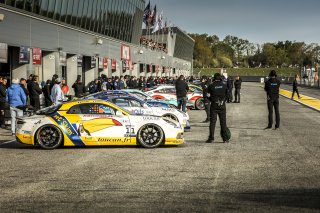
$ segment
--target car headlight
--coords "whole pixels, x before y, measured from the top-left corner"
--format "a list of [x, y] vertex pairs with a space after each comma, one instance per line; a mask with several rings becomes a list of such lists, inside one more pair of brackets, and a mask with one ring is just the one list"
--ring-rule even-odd
[[181, 128], [181, 125], [179, 123], [167, 118], [163, 118], [163, 120], [167, 122], [167, 123], [171, 125], [175, 128]]

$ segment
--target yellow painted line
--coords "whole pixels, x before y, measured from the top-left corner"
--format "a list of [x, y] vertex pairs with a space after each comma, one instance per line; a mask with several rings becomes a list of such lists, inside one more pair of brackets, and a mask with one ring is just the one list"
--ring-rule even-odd
[[[296, 95], [295, 93], [294, 100], [295, 101], [306, 106], [316, 110], [319, 111], [320, 111], [320, 100], [315, 98], [310, 97], [305, 95], [300, 94], [301, 99], [298, 99], [297, 93]], [[287, 90], [281, 89], [280, 90], [280, 95], [281, 95], [287, 98], [291, 99], [292, 95], [292, 92]]]

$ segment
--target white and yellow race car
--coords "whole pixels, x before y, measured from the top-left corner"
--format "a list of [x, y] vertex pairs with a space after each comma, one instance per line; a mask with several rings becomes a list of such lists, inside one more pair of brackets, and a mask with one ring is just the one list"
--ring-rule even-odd
[[111, 145], [116, 146], [123, 145], [127, 146], [132, 145], [140, 145], [146, 148], [155, 148], [161, 145], [179, 145], [184, 143], [183, 134], [183, 127], [178, 123], [170, 119], [151, 115], [132, 115], [125, 110], [109, 102], [100, 100], [81, 100], [53, 106], [37, 111], [36, 115], [17, 119], [17, 126], [16, 137], [18, 141], [24, 144], [39, 145], [45, 149], [54, 149], [60, 146], [104, 146]]

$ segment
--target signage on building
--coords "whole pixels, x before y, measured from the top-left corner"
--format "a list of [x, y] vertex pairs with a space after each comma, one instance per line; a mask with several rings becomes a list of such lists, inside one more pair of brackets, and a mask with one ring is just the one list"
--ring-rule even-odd
[[67, 66], [67, 53], [66, 52], [60, 51], [59, 54], [59, 62], [60, 66]]
[[149, 66], [149, 72], [153, 72], [153, 65], [151, 63]]
[[83, 61], [83, 56], [81, 55], [77, 55], [77, 67], [82, 67]]
[[130, 46], [123, 44], [121, 46], [121, 59], [126, 61], [130, 61], [131, 59]]
[[29, 64], [30, 60], [30, 49], [31, 48], [22, 46], [20, 47], [19, 56], [19, 64]]
[[8, 45], [5, 43], [0, 43], [0, 63], [7, 63], [8, 61]]
[[105, 57], [103, 59], [103, 69], [108, 69], [108, 59], [109, 58]]
[[104, 62], [103, 57], [98, 57], [98, 68], [100, 69], [104, 69], [104, 65], [103, 64]]
[[95, 68], [96, 66], [96, 58], [97, 57], [93, 56], [91, 58], [91, 69]]
[[116, 59], [112, 59], [112, 63], [111, 61], [112, 65], [112, 71], [115, 72], [117, 67], [117, 63]]
[[33, 60], [33, 65], [41, 65], [42, 54], [42, 50], [39, 48], [33, 48], [33, 58], [32, 56]]

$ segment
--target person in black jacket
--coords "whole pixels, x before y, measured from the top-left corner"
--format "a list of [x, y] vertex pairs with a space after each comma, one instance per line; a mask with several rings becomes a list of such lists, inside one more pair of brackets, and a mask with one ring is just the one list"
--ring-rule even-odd
[[84, 85], [82, 81], [81, 83], [81, 76], [79, 77], [78, 75], [78, 79], [76, 81], [72, 86], [72, 89], [73, 87], [75, 93], [75, 97], [79, 98], [83, 97], [86, 91], [85, 89], [85, 85]]
[[[209, 128], [210, 132], [209, 137], [206, 143], [210, 143], [214, 142], [214, 137], [216, 121], [217, 121], [217, 116], [219, 116], [220, 123], [222, 135], [222, 137], [226, 137], [227, 128], [226, 117], [226, 101], [228, 93], [227, 85], [223, 83], [220, 73], [215, 73], [214, 75], [214, 79], [213, 83], [209, 85], [208, 90], [208, 94], [211, 102], [210, 113], [210, 126]], [[229, 142], [227, 138], [223, 138], [223, 142], [227, 143], [228, 142]]]
[[208, 92], [208, 88], [211, 82], [209, 78], [206, 77], [208, 76], [204, 76], [203, 75], [201, 84], [203, 96], [205, 109], [206, 113], [206, 120], [202, 122], [205, 123], [206, 123], [210, 121], [210, 107], [211, 103], [209, 99], [207, 94]]
[[268, 126], [264, 129], [271, 129], [273, 124], [273, 109], [274, 107], [276, 118], [275, 130], [276, 128], [277, 130], [280, 126], [280, 122], [279, 103], [279, 90], [281, 82], [277, 79], [277, 75], [275, 70], [272, 70], [269, 75], [270, 78], [269, 79], [265, 84], [265, 90], [267, 94], [267, 102], [269, 115], [268, 116]]
[[240, 93], [242, 81], [239, 76], [237, 76], [235, 82], [234, 81], [235, 95], [235, 99], [234, 103], [240, 103]]
[[27, 86], [29, 93], [30, 101], [30, 105], [33, 106], [34, 110], [36, 111], [40, 109], [40, 94], [42, 94], [42, 91], [39, 85], [38, 80], [38, 76], [34, 75], [31, 82], [27, 85]]
[[52, 105], [51, 96], [51, 92], [50, 88], [52, 83], [51, 80], [47, 80], [45, 85], [42, 89], [43, 94], [45, 99], [45, 106], [48, 107]]
[[178, 104], [178, 109], [183, 110], [181, 111], [186, 112], [187, 95], [187, 91], [189, 90], [188, 84], [185, 81], [185, 79], [183, 75], [180, 75], [180, 76], [176, 82], [175, 84], [177, 100]]
[[3, 128], [5, 127], [5, 121], [4, 116], [5, 110], [8, 104], [7, 105], [6, 98], [6, 91], [7, 89], [4, 81], [3, 80], [4, 78], [0, 76], [0, 127]]
[[233, 79], [230, 75], [227, 79], [227, 84], [228, 92], [227, 103], [231, 103], [233, 100], [233, 93], [232, 95], [233, 89], [233, 83], [234, 85]]
[[295, 78], [293, 82], [293, 90], [291, 99], [293, 100], [294, 98], [294, 94], [297, 93], [299, 99], [301, 99], [298, 89], [298, 84], [297, 80], [299, 76], [298, 76], [296, 73]]
[[29, 95], [29, 93], [26, 87], [27, 83], [27, 80], [23, 78], [21, 78], [20, 81], [20, 85], [24, 91], [26, 95], [27, 98]]

